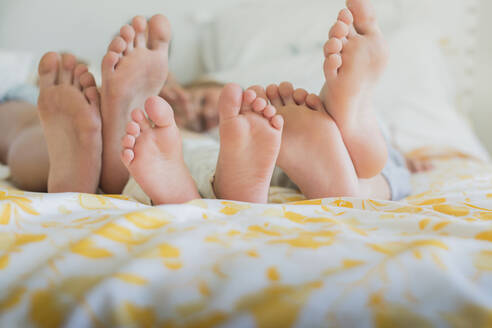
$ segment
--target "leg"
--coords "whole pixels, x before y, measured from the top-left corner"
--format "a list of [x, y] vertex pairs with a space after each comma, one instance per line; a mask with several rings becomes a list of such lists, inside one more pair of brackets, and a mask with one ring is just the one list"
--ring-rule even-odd
[[78, 192], [95, 193], [99, 184], [102, 151], [101, 122], [99, 107], [99, 96], [94, 79], [84, 64], [76, 65], [76, 59], [73, 55], [65, 54], [60, 57], [57, 53], [46, 53], [41, 60], [39, 67], [40, 83], [40, 94], [38, 102], [38, 110], [45, 137], [49, 158], [48, 192]]
[[146, 112], [151, 122], [145, 117], [142, 110], [137, 109], [132, 112], [132, 120], [127, 126], [127, 135], [123, 138], [122, 143], [124, 149], [121, 155], [121, 160], [143, 190], [152, 200], [154, 205], [171, 204], [180, 204], [200, 197], [194, 182], [184, 162], [179, 131], [174, 120], [172, 107], [161, 98], [156, 96], [148, 99], [145, 104]]
[[6, 164], [10, 167], [11, 179], [16, 187], [26, 191], [41, 192], [46, 192], [48, 184], [49, 161], [48, 152], [42, 128], [39, 122], [25, 128], [16, 135], [9, 146], [8, 150]]
[[229, 84], [224, 87], [218, 104], [220, 120], [219, 126], [220, 136], [220, 151], [217, 166], [214, 185], [217, 198], [240, 201], [260, 203], [266, 203], [268, 199], [268, 193], [273, 172], [280, 148], [283, 124], [282, 116], [277, 115], [274, 106], [268, 106], [266, 99], [258, 97], [254, 91], [250, 90], [243, 92], [239, 85]]
[[47, 184], [49, 165], [49, 160], [45, 141], [37, 112], [37, 107], [29, 103], [19, 101], [17, 102], [8, 102], [0, 105], [0, 162], [7, 164], [10, 168], [12, 180], [17, 187], [23, 190], [38, 192], [43, 192], [47, 190]]
[[329, 39], [324, 47], [325, 56], [324, 71], [326, 82], [321, 92], [321, 97], [328, 112], [333, 118], [338, 126], [351, 157], [357, 173], [360, 178], [371, 178], [378, 174], [384, 166], [387, 159], [386, 143], [380, 131], [373, 109], [372, 98], [373, 90], [387, 62], [387, 48], [382, 34], [376, 23], [372, 6], [369, 0], [347, 0], [348, 9], [343, 9], [340, 13], [337, 21], [330, 31]]
[[[168, 70], [168, 48], [171, 35], [169, 23], [163, 15], [156, 15], [148, 22], [142, 17], [134, 17], [132, 25], [124, 25], [120, 31], [120, 35], [113, 40], [102, 62], [102, 76], [101, 107], [103, 127], [103, 153], [101, 183], [102, 189], [108, 193], [121, 193], [128, 180], [129, 173], [121, 161], [119, 156], [121, 139], [125, 133], [125, 127], [130, 118], [131, 109], [142, 108], [146, 99], [159, 94], [166, 81]], [[145, 39], [148, 24], [148, 40]]]
[[25, 128], [35, 125], [39, 125], [39, 121], [36, 106], [26, 102], [16, 101], [18, 102], [7, 102], [0, 105], [0, 163], [7, 163], [7, 155], [9, 152], [10, 147], [14, 141]]

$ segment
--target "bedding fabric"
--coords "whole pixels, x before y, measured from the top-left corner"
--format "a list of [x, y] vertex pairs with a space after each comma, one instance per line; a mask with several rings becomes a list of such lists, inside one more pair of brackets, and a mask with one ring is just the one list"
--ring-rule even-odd
[[297, 192], [272, 188], [272, 199], [280, 204], [256, 205], [216, 200], [197, 200], [184, 205], [151, 208], [124, 197], [77, 194], [39, 194], [22, 192], [5, 186], [0, 189], [0, 326], [5, 327], [138, 327], [398, 327], [491, 327], [492, 320], [492, 167], [475, 161], [443, 157], [435, 162], [437, 170], [412, 177], [416, 194], [400, 202], [378, 201], [367, 199], [331, 199], [304, 201]]

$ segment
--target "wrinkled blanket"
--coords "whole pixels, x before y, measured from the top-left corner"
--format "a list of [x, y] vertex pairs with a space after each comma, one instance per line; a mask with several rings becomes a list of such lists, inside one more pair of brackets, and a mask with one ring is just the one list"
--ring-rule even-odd
[[257, 205], [217, 200], [199, 200], [177, 206], [148, 207], [125, 197], [77, 194], [38, 194], [19, 191], [7, 186], [0, 188], [0, 327], [210, 327], [398, 327], [492, 327], [492, 166], [464, 159], [438, 160], [434, 171], [413, 177], [416, 194], [401, 202], [346, 198], [306, 201], [296, 192], [272, 188], [272, 198], [280, 204]]

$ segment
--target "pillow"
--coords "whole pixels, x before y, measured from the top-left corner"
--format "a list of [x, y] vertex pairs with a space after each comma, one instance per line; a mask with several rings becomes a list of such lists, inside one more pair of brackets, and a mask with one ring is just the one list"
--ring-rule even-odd
[[[457, 108], [465, 113], [471, 110], [474, 78], [474, 56], [478, 46], [477, 31], [479, 19], [478, 15], [480, 5], [478, 0], [411, 0], [391, 0], [398, 16], [401, 17], [401, 26], [423, 24], [427, 25], [432, 32], [428, 34], [439, 46], [448, 70], [451, 74], [455, 93], [454, 95]], [[378, 0], [382, 3], [387, 0]]]
[[34, 70], [34, 65], [33, 56], [27, 53], [9, 51], [0, 49], [0, 99], [12, 88], [20, 84], [27, 82], [30, 75]]
[[[344, 0], [306, 0], [300, 3], [296, 0], [271, 0], [269, 1], [248, 1], [226, 9], [218, 13], [206, 29], [202, 47], [204, 61], [207, 72], [218, 72], [232, 69], [238, 66], [256, 64], [262, 61], [270, 61], [287, 56], [297, 56], [315, 51], [319, 51], [326, 40], [328, 32], [344, 4]], [[396, 7], [390, 2], [378, 6], [380, 22], [387, 30], [391, 30], [396, 25]]]
[[489, 159], [488, 154], [479, 141], [465, 115], [461, 112], [456, 110], [455, 93], [453, 73], [448, 70], [439, 45], [431, 38], [422, 37], [429, 34], [430, 27], [422, 23], [398, 29], [389, 40], [391, 55], [389, 63], [385, 74], [378, 85], [375, 96], [376, 107], [391, 133], [393, 142], [405, 153], [409, 153], [419, 149], [427, 148], [433, 151], [446, 149], [456, 151], [485, 161]]

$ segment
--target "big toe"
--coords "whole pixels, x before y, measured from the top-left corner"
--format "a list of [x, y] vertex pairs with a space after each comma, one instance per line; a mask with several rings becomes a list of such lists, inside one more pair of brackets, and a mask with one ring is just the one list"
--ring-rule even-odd
[[242, 88], [236, 84], [230, 83], [225, 86], [222, 91], [218, 102], [219, 116], [220, 120], [229, 119], [238, 116], [241, 109], [243, 94]]
[[52, 52], [47, 52], [42, 58], [39, 64], [38, 70], [39, 76], [39, 83], [41, 88], [49, 87], [50, 86], [56, 84], [57, 80], [59, 66], [59, 62], [60, 58], [58, 53]]
[[170, 126], [175, 124], [174, 119], [173, 110], [169, 104], [165, 100], [158, 96], [154, 96], [147, 99], [145, 105], [145, 109], [148, 116], [151, 121], [158, 127], [165, 127]]
[[160, 49], [167, 50], [169, 43], [171, 39], [171, 26], [169, 21], [165, 15], [157, 14], [152, 17], [149, 21], [149, 30], [148, 47], [155, 50]]
[[369, 0], [347, 0], [347, 7], [351, 12], [353, 16], [354, 21], [354, 25], [357, 32], [361, 34], [369, 34], [374, 32], [378, 30], [376, 19], [375, 11], [373, 6]]

